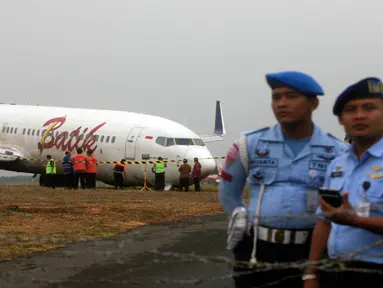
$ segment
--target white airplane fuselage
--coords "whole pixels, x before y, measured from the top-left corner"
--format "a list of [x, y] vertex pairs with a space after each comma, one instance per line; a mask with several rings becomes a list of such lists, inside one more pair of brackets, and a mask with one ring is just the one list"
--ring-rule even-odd
[[[55, 107], [0, 104], [0, 147], [12, 156], [17, 155], [38, 160], [30, 160], [0, 161], [0, 169], [11, 171], [38, 174], [43, 174], [46, 155], [51, 155], [56, 160], [62, 160], [66, 151], [70, 151], [74, 157], [78, 147], [84, 148], [84, 155], [90, 149], [99, 161], [119, 161], [123, 159], [139, 161], [156, 161], [159, 156], [166, 160], [180, 160], [179, 166], [184, 158], [188, 159], [188, 163], [193, 167], [193, 158], [198, 157], [202, 167], [202, 178], [214, 173], [216, 163], [209, 151], [198, 135], [182, 125], [170, 120], [156, 116], [120, 111]], [[154, 174], [151, 170], [153, 164], [129, 164], [127, 168], [127, 178], [124, 185], [142, 185], [144, 178], [144, 168], [147, 167], [147, 181], [154, 186]], [[97, 179], [108, 184], [114, 184], [113, 169], [114, 164], [99, 164], [97, 171]], [[178, 163], [167, 163], [165, 178], [166, 184], [179, 185]], [[57, 174], [63, 174], [62, 166], [60, 162], [57, 166]]]

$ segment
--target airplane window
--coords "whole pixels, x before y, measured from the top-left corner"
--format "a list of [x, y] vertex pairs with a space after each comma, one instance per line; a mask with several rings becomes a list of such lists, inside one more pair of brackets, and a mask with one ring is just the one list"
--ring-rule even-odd
[[5, 132], [6, 128], [7, 127], [3, 127], [3, 132]]
[[112, 143], [114, 143], [116, 138], [114, 135], [111, 140]]
[[35, 130], [34, 128], [32, 131], [32, 136], [34, 136]]
[[108, 143], [110, 138], [110, 136], [107, 136], [106, 139], [106, 143]]
[[7, 129], [6, 133], [9, 133], [10, 128], [8, 126]]
[[185, 138], [175, 138], [176, 145], [194, 145], [193, 141], [191, 140], [193, 139]]
[[94, 135], [94, 138], [96, 142], [99, 141], [99, 135]]
[[40, 130], [37, 130], [37, 136], [41, 135], [40, 134]]
[[15, 128], [14, 133], [17, 134], [17, 128]]
[[101, 136], [101, 141], [99, 142], [103, 142], [104, 138], [104, 135]]
[[194, 141], [194, 143], [198, 146], [205, 146], [204, 142], [200, 139], [196, 138], [192, 140]]
[[174, 139], [172, 138], [166, 138], [166, 146], [171, 146], [175, 145]]
[[13, 126], [10, 130], [11, 135], [13, 132]]
[[28, 129], [27, 135], [30, 135], [30, 130], [32, 129]]
[[26, 129], [25, 127], [23, 130], [23, 135], [25, 135]]
[[156, 143], [162, 146], [165, 146], [165, 137], [159, 137], [156, 139]]

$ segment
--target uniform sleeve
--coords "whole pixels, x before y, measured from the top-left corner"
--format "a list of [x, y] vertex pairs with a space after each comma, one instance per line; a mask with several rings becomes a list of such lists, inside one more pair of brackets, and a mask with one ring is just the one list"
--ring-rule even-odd
[[228, 152], [226, 156], [226, 161], [222, 168], [221, 173], [221, 180], [219, 186], [219, 199], [222, 206], [224, 210], [227, 214], [231, 215], [234, 209], [239, 206], [246, 206], [242, 198], [242, 192], [247, 180], [247, 174], [241, 162], [239, 152], [239, 142], [237, 141], [230, 147]]

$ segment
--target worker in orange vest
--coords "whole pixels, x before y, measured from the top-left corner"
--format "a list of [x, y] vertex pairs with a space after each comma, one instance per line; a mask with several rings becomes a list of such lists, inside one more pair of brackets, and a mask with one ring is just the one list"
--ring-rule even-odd
[[84, 189], [86, 188], [87, 164], [87, 158], [83, 153], [82, 147], [77, 149], [77, 153], [73, 158], [73, 166], [75, 174], [75, 180], [74, 189], [78, 189], [78, 182], [80, 178], [81, 188]]
[[96, 157], [92, 155], [92, 151], [88, 150], [87, 153], [87, 172], [86, 185], [88, 189], [95, 189], [96, 187], [96, 175], [98, 163]]

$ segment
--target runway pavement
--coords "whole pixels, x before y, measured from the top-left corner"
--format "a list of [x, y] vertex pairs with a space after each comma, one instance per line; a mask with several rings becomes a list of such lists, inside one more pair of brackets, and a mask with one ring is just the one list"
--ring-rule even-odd
[[64, 248], [36, 254], [23, 259], [0, 263], [0, 287], [77, 287], [145, 287], [162, 288], [185, 287], [214, 288], [212, 287], [229, 288], [234, 287], [230, 274], [230, 265], [216, 255], [230, 260], [233, 256], [225, 249], [226, 239], [227, 216], [223, 215], [194, 217], [178, 221], [140, 227], [115, 237], [102, 240], [73, 244]]

